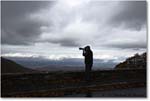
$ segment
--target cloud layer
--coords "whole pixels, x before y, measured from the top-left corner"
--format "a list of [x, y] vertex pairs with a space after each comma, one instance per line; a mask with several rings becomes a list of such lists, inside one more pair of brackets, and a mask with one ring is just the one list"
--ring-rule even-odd
[[39, 21], [34, 20], [36, 19], [31, 19], [29, 15], [36, 11], [42, 9], [40, 8], [44, 8], [49, 4], [46, 4], [51, 2], [43, 2], [37, 1], [39, 2], [29, 1], [3, 1], [1, 2], [2, 10], [2, 44], [7, 44], [18, 45], [22, 44], [25, 45], [32, 44], [32, 41], [38, 37], [41, 33], [40, 26], [45, 23]]
[[132, 1], [128, 2], [122, 2], [119, 4], [123, 7], [122, 8], [118, 13], [111, 18], [111, 23], [113, 23], [113, 25], [119, 26], [121, 25], [128, 29], [136, 30], [140, 30], [144, 27], [146, 26], [147, 10], [147, 6], [145, 1], [141, 2], [143, 1]]
[[[13, 1], [1, 2], [2, 12], [2, 45], [11, 46], [11, 47], [15, 46], [19, 46], [34, 47], [36, 50], [37, 44], [44, 48], [47, 47], [44, 45], [48, 44], [48, 47], [55, 49], [66, 48], [64, 47], [72, 48], [82, 46], [89, 44], [95, 49], [112, 50], [112, 52], [114, 48], [121, 49], [146, 49], [147, 42], [146, 39], [147, 31], [146, 33], [147, 27], [147, 12], [147, 5], [145, 1], [103, 1], [81, 0], [60, 0], [56, 1], [46, 1], [42, 2], [38, 1]], [[2, 50], [9, 50], [9, 47], [6, 48]]]

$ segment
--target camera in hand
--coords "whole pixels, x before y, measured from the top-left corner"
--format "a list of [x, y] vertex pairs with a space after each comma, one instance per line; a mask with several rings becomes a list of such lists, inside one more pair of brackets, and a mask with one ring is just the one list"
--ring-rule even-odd
[[84, 48], [79, 48], [79, 50], [84, 50]]

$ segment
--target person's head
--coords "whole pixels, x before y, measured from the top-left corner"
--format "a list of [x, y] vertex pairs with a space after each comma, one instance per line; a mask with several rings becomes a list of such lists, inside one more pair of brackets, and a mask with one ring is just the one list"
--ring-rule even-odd
[[85, 51], [89, 51], [90, 50], [90, 46], [86, 46], [85, 49]]

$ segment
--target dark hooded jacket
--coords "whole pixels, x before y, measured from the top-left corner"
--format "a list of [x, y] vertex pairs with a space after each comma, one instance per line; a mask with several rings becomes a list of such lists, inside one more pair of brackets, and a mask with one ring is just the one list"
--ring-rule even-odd
[[88, 50], [84, 50], [83, 53], [84, 58], [85, 56], [85, 64], [91, 64], [92, 66], [93, 62], [93, 53], [89, 48]]

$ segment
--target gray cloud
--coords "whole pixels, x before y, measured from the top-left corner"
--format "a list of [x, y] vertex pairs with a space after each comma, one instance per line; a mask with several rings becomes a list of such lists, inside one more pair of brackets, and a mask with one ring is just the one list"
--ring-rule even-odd
[[114, 26], [118, 26], [118, 27], [122, 25], [124, 27], [128, 29], [137, 30], [141, 30], [141, 29], [143, 26], [144, 24], [146, 27], [147, 15], [147, 6], [146, 1], [124, 1], [126, 2], [121, 1], [120, 3], [120, 7], [121, 6], [123, 7], [119, 9], [121, 10], [113, 16], [110, 21], [109, 24], [112, 24]]
[[42, 40], [40, 40], [36, 41], [39, 42], [43, 43], [44, 41], [44, 43], [47, 42], [55, 44], [59, 44], [60, 46], [69, 47], [76, 47], [80, 45], [81, 44], [77, 43], [77, 41], [73, 39], [67, 38], [62, 38], [58, 39], [54, 39]]
[[89, 0], [58, 0], [54, 2], [48, 1], [49, 2], [44, 1], [42, 2], [32, 1], [24, 2], [26, 1], [17, 2], [19, 1], [5, 2], [1, 2], [2, 14], [1, 12], [2, 22], [2, 56], [23, 57], [32, 57], [43, 56], [49, 59], [76, 58], [82, 58], [82, 52], [78, 50], [78, 46], [82, 47], [86, 45], [90, 45], [93, 51], [94, 58], [105, 59], [116, 59], [116, 61], [120, 60], [120, 57], [125, 57], [130, 56], [138, 52], [139, 53], [146, 51], [146, 35], [147, 31], [146, 24], [146, 2], [142, 2], [132, 1], [133, 2], [113, 1], [105, 2]]
[[110, 47], [123, 49], [138, 49], [136, 50], [140, 49], [143, 49], [147, 47], [148, 46], [144, 43], [137, 43], [139, 44], [135, 43], [123, 43], [119, 44], [120, 43], [116, 44], [110, 44], [105, 46]]
[[2, 44], [6, 44], [19, 45], [23, 44], [26, 45], [33, 44], [32, 42], [38, 38], [38, 37], [41, 33], [40, 28], [40, 24], [37, 22], [32, 21], [28, 20], [29, 21], [22, 21], [24, 22], [20, 23], [20, 27], [19, 25], [14, 26], [17, 28], [13, 29], [15, 28], [12, 29], [12, 27], [2, 28]]
[[80, 45], [75, 41], [74, 41], [71, 39], [60, 39], [62, 40], [53, 41], [53, 43], [60, 43], [61, 46], [74, 47], [76, 47]]
[[[112, 48], [119, 48], [123, 49], [127, 48], [131, 49], [132, 48], [146, 48], [146, 42], [145, 44], [146, 36], [146, 28], [143, 28], [143, 26], [146, 26], [146, 1], [138, 1], [122, 2], [124, 1], [118, 2], [109, 2], [91, 1], [87, 2], [77, 1], [74, 4], [70, 1], [63, 1], [58, 1], [54, 3], [50, 2], [31, 1], [25, 2], [21, 1], [21, 2], [15, 1], [17, 2], [2, 2], [2, 44], [19, 45], [30, 45], [35, 43], [39, 43], [44, 45], [45, 42], [63, 47], [75, 47], [90, 44], [94, 47], [99, 47], [104, 46]], [[135, 40], [130, 42], [126, 43], [127, 40]], [[112, 42], [108, 42], [108, 40], [112, 40]]]
[[3, 1], [1, 2], [1, 6], [2, 24], [2, 44], [7, 44], [18, 45], [25, 44], [23, 45], [33, 44], [32, 42], [37, 39], [41, 32], [40, 28], [43, 23], [44, 25], [44, 23], [35, 19], [31, 19], [29, 15], [41, 9], [42, 8], [46, 8], [50, 2], [32, 1]]

